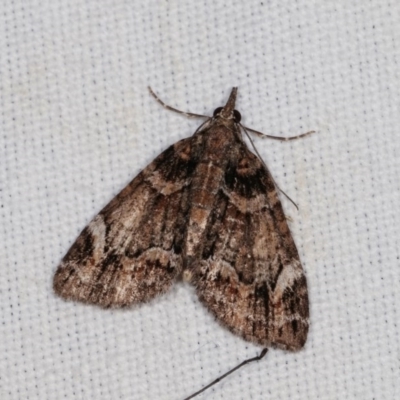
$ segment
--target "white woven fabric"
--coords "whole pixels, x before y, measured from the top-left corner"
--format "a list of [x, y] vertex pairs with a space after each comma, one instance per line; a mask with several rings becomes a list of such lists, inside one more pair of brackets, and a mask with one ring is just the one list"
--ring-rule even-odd
[[150, 84], [165, 102], [180, 109], [209, 114], [226, 101], [232, 86], [239, 86], [238, 107], [245, 125], [274, 135], [295, 135], [314, 128], [316, 135], [288, 143], [255, 139], [257, 147], [280, 187], [299, 205], [299, 212], [281, 195], [308, 278], [311, 307], [311, 327], [306, 347], [296, 354], [272, 349], [261, 362], [248, 365], [204, 394], [201, 399], [396, 399], [400, 390], [400, 317], [397, 307], [400, 303], [400, 178], [400, 72], [400, 3], [388, 0], [354, 1], [201, 1], [56, 0], [6, 1], [0, 3], [0, 354], [0, 398], [5, 400], [104, 399], [183, 399], [241, 361], [259, 353], [261, 349], [236, 337], [218, 324], [197, 299], [192, 287], [179, 283], [166, 295], [134, 309], [111, 311], [64, 301], [52, 293], [52, 276], [63, 255], [89, 220], [165, 147], [192, 134], [200, 122], [166, 111], [147, 93]]

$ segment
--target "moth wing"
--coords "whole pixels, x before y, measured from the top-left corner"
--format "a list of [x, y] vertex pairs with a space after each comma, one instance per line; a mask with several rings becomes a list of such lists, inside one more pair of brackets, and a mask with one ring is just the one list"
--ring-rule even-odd
[[194, 167], [190, 157], [191, 137], [177, 143], [163, 152], [112, 200], [90, 223], [82, 232], [63, 259], [54, 276], [54, 291], [64, 299], [75, 300], [107, 307], [120, 307], [149, 300], [158, 294], [167, 291], [182, 269], [181, 242], [185, 223], [181, 210], [186, 207], [189, 184]]
[[199, 298], [223, 325], [227, 326], [232, 332], [248, 340], [264, 346], [273, 345], [284, 349], [297, 350], [303, 347], [307, 337], [309, 322], [307, 284], [296, 247], [290, 232], [272, 177], [258, 158], [243, 145], [239, 159], [232, 161], [225, 172], [224, 182], [218, 196], [211, 221], [203, 259], [193, 270], [191, 280], [196, 287]]

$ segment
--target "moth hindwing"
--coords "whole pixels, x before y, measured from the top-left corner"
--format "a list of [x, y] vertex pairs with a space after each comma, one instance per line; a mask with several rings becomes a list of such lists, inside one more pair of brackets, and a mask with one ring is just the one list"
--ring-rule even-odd
[[200, 299], [222, 324], [244, 339], [266, 347], [271, 345], [285, 349], [299, 350], [306, 341], [309, 323], [307, 284], [298, 253], [286, 220], [273, 178], [263, 162], [249, 150], [242, 136], [239, 113], [234, 109], [238, 88], [233, 88], [226, 106], [217, 109], [212, 116], [190, 137], [177, 142], [162, 153], [121, 191], [89, 224], [82, 232], [63, 259], [54, 276], [54, 290], [60, 297], [106, 307], [121, 307], [147, 301], [168, 290], [175, 281], [182, 278], [193, 284]]

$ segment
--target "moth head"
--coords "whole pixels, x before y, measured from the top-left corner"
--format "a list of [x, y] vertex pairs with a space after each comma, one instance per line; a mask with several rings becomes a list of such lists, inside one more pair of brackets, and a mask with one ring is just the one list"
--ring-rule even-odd
[[217, 117], [227, 120], [232, 120], [236, 123], [239, 123], [241, 119], [241, 114], [236, 110], [235, 109], [235, 105], [237, 93], [237, 87], [233, 87], [228, 100], [225, 106], [224, 107], [220, 107], [215, 110], [213, 115], [215, 119]]
[[[235, 109], [234, 109], [231, 114], [231, 119], [233, 119], [235, 123], [239, 123], [241, 120], [241, 115], [239, 111]], [[221, 113], [224, 108], [225, 107], [219, 107], [214, 110], [213, 117], [217, 117], [221, 115]]]

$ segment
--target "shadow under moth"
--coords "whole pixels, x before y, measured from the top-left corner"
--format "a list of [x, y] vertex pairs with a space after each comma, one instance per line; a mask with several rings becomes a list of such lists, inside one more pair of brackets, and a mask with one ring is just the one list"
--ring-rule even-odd
[[[261, 133], [244, 127], [240, 122], [241, 116], [235, 108], [237, 88], [233, 88], [225, 106], [216, 109], [211, 117], [184, 112], [187, 116], [207, 118], [193, 135], [170, 146], [132, 180], [84, 229], [63, 259], [54, 276], [54, 291], [66, 300], [79, 301], [104, 307], [123, 307], [147, 301], [168, 290], [175, 281], [182, 279], [193, 284], [201, 301], [220, 323], [244, 339], [264, 347], [260, 355], [245, 361], [201, 390], [188, 397], [192, 398], [245, 364], [262, 358], [271, 346], [293, 351], [301, 349], [306, 341], [309, 325], [309, 307], [306, 278], [278, 196], [278, 189], [264, 162], [247, 147], [241, 132]], [[289, 140], [304, 136], [312, 132], [288, 138], [265, 135], [274, 139]], [[150, 89], [155, 98], [169, 110], [179, 111], [164, 104]]]

